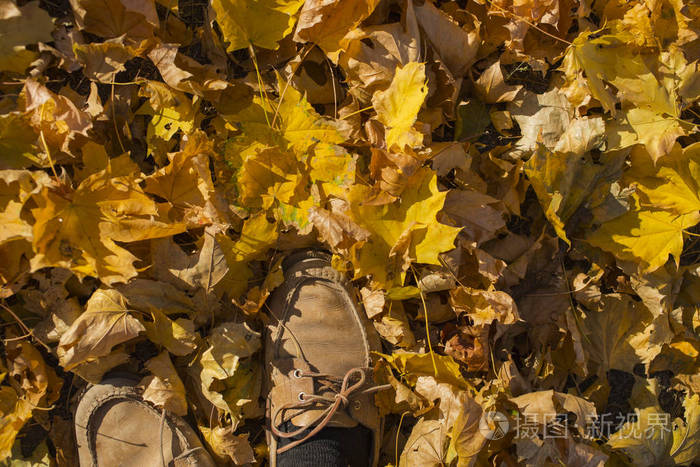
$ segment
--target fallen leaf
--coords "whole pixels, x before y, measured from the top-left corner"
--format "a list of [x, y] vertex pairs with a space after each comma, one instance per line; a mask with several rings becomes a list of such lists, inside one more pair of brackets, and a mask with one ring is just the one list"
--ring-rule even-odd
[[386, 145], [389, 150], [396, 144], [400, 151], [407, 146], [412, 147], [421, 146], [424, 137], [412, 127], [416, 120], [419, 111], [427, 94], [425, 68], [421, 63], [411, 62], [402, 67], [397, 67], [394, 77], [387, 91], [377, 91], [372, 98], [372, 104], [377, 113], [377, 118], [386, 128]]
[[138, 386], [143, 388], [143, 398], [157, 407], [171, 412], [177, 415], [183, 416], [187, 414], [187, 403], [184, 385], [177, 373], [169, 357], [167, 352], [163, 352], [145, 362], [145, 367], [150, 371], [151, 375], [147, 376], [140, 381]]
[[593, 245], [610, 252], [621, 259], [641, 262], [643, 270], [651, 272], [663, 266], [671, 254], [678, 262], [683, 246], [683, 233], [700, 222], [700, 214], [696, 211], [681, 216], [665, 211], [648, 209], [631, 210], [626, 214], [603, 224], [594, 232], [587, 236], [587, 240]]
[[437, 467], [444, 465], [443, 459], [446, 453], [447, 433], [442, 423], [438, 420], [431, 420], [421, 419], [413, 428], [404, 448], [399, 462], [399, 466], [409, 466], [416, 465]]
[[504, 102], [509, 102], [514, 100], [519, 92], [523, 87], [519, 85], [509, 85], [505, 83], [504, 78], [502, 74], [500, 62], [495, 62], [484, 71], [475, 83], [475, 86], [483, 101], [490, 104]]
[[114, 346], [135, 338], [145, 330], [144, 326], [130, 314], [124, 296], [115, 290], [111, 289], [98, 289], [90, 298], [84, 312], [61, 337], [57, 351], [59, 356], [60, 364], [68, 371], [81, 363], [93, 361], [109, 354]]
[[193, 352], [196, 348], [200, 340], [195, 333], [195, 325], [193, 321], [185, 318], [170, 319], [164, 313], [157, 309], [151, 309], [152, 322], [140, 321], [145, 329], [146, 334], [151, 341], [164, 347], [171, 353], [178, 356], [184, 356]]
[[116, 38], [97, 44], [74, 44], [73, 49], [77, 60], [85, 66], [84, 73], [88, 78], [105, 83], [110, 83], [114, 81], [117, 73], [125, 70], [124, 64], [137, 53], [122, 43], [122, 39]]
[[452, 18], [436, 7], [432, 2], [414, 3], [413, 7], [417, 21], [428, 39], [454, 77], [462, 77], [475, 60], [479, 47], [481, 38], [478, 19], [472, 17], [469, 26], [461, 26]]
[[231, 415], [234, 421], [234, 427], [241, 418], [241, 410], [247, 404], [256, 403], [260, 388], [260, 373], [247, 361], [241, 361], [250, 357], [260, 349], [260, 334], [252, 330], [243, 323], [223, 323], [213, 329], [208, 339], [210, 345], [208, 349], [203, 352], [198, 360], [200, 368], [201, 388], [203, 393], [215, 407]]
[[217, 21], [228, 44], [227, 51], [233, 51], [255, 45], [269, 49], [277, 49], [279, 40], [291, 32], [296, 21], [295, 15], [303, 4], [303, 0], [263, 0], [252, 3], [242, 0], [213, 0], [212, 6], [216, 14]]
[[242, 465], [256, 462], [254, 452], [248, 440], [248, 434], [238, 435], [233, 434], [233, 427], [226, 427], [218, 426], [211, 429], [201, 426], [199, 428], [207, 444], [218, 457], [222, 461], [229, 459], [236, 465]]
[[71, 6], [75, 15], [77, 26], [81, 29], [93, 34], [109, 39], [125, 35], [130, 40], [136, 42], [153, 36], [154, 29], [158, 27], [159, 23], [154, 0], [148, 0], [141, 2], [133, 2], [126, 0], [71, 0]]
[[[369, 188], [359, 185], [353, 186], [348, 196], [351, 216], [356, 223], [370, 231], [373, 236], [360, 248], [354, 250], [355, 275], [359, 276], [371, 274], [376, 283], [403, 285], [403, 277], [410, 262], [433, 264], [440, 264], [437, 255], [441, 252], [451, 249], [459, 229], [436, 223], [436, 214], [443, 206], [446, 194], [438, 192], [436, 176], [428, 169], [420, 169], [414, 176], [412, 182], [403, 193], [401, 201], [386, 206], [364, 206], [363, 201], [369, 198]], [[398, 255], [398, 249], [403, 249], [402, 255]]]
[[133, 265], [136, 257], [114, 241], [126, 242], [167, 236], [184, 230], [183, 224], [168, 224], [153, 220], [158, 213], [154, 202], [143, 193], [135, 178], [127, 176], [113, 176], [109, 167], [87, 178], [76, 189], [54, 188], [44, 187], [41, 192], [33, 197], [38, 206], [31, 211], [35, 221], [33, 228], [33, 246], [36, 253], [31, 262], [33, 270], [49, 266], [57, 266], [69, 268], [80, 277], [91, 276], [98, 277], [107, 284], [126, 281], [138, 274]]
[[371, 14], [379, 2], [375, 0], [353, 0], [349, 1], [331, 0], [314, 0], [305, 2], [299, 14], [299, 18], [294, 37], [296, 42], [312, 42], [317, 45], [335, 62], [339, 54], [345, 47], [343, 39], [346, 34], [358, 26], [366, 18]]
[[49, 42], [53, 40], [51, 32], [54, 28], [53, 21], [47, 12], [41, 8], [38, 1], [27, 2], [20, 7], [12, 0], [4, 0], [0, 6], [2, 10], [0, 17], [0, 70], [21, 73], [39, 56], [36, 52], [28, 50], [25, 46], [41, 42]]

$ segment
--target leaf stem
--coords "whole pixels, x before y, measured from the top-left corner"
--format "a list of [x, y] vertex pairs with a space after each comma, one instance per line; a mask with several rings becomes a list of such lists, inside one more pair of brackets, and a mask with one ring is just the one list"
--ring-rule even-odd
[[270, 104], [268, 99], [267, 94], [264, 88], [264, 83], [262, 79], [262, 76], [259, 70], [257, 59], [252, 42], [249, 46], [249, 50], [251, 55], [251, 59], [254, 65], [256, 73], [256, 76], [259, 88], [260, 97], [263, 104], [263, 110], [268, 127], [272, 128], [272, 125], [269, 119], [268, 114], [268, 108]]
[[[427, 312], [427, 307], [424, 296], [423, 291], [418, 287], [419, 292], [421, 300], [423, 306], [424, 316], [426, 331], [426, 339], [429, 350], [434, 371], [434, 374], [437, 379], [438, 376], [438, 371], [432, 346], [429, 333], [429, 322]], [[417, 279], [417, 274], [412, 264], [410, 266], [415, 278]]]

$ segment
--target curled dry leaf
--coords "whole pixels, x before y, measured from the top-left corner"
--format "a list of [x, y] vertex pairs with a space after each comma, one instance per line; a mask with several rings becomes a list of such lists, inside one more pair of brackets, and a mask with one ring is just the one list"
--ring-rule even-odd
[[255, 457], [253, 449], [248, 440], [248, 435], [237, 435], [233, 434], [233, 427], [226, 427], [218, 426], [211, 429], [200, 426], [199, 428], [202, 433], [207, 444], [218, 458], [222, 460], [230, 459], [236, 465], [243, 465], [255, 462]]
[[167, 410], [177, 415], [185, 416], [187, 412], [187, 403], [184, 385], [180, 379], [167, 353], [168, 352], [164, 352], [146, 362], [145, 366], [150, 371], [151, 375], [146, 377], [139, 382], [139, 386], [143, 389], [143, 398], [161, 409]]
[[125, 297], [115, 289], [98, 289], [90, 298], [83, 313], [60, 338], [58, 350], [59, 358], [62, 366], [67, 369], [71, 369], [81, 363], [93, 361], [109, 354], [114, 346], [135, 338], [145, 330], [144, 326], [134, 317], [130, 313]]

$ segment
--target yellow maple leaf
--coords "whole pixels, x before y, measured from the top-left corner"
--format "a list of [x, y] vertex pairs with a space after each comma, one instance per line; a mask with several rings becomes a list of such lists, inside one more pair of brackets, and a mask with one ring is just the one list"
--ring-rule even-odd
[[412, 128], [427, 94], [425, 67], [424, 63], [411, 62], [402, 67], [397, 67], [392, 82], [387, 90], [375, 92], [372, 98], [372, 104], [377, 113], [377, 119], [387, 127], [385, 137], [388, 150], [396, 144], [401, 151], [405, 146], [415, 147], [422, 144], [423, 138], [421, 133]]
[[624, 148], [637, 143], [644, 144], [655, 160], [665, 156], [671, 149], [677, 137], [684, 135], [691, 126], [679, 121], [681, 107], [678, 98], [679, 83], [684, 87], [685, 80], [681, 75], [687, 64], [680, 53], [663, 54], [654, 48], [638, 49], [629, 45], [636, 39], [620, 21], [613, 21], [600, 31], [579, 34], [567, 51], [563, 66], [569, 82], [574, 84], [583, 72], [591, 94], [599, 100], [605, 110], [615, 116], [617, 99], [623, 104], [623, 113], [608, 130], [608, 149]]
[[32, 194], [51, 183], [49, 176], [44, 172], [32, 172], [24, 170], [2, 170], [0, 174], [0, 245], [13, 240], [24, 239], [31, 240], [32, 234], [32, 228], [28, 221], [22, 218], [21, 212], [26, 202]]
[[[617, 258], [642, 263], [642, 269], [647, 272], [653, 271], [664, 265], [668, 259], [670, 253], [678, 263], [683, 247], [683, 232], [700, 222], [700, 214], [696, 212], [680, 215], [657, 209], [642, 208], [632, 210], [623, 215], [601, 225], [598, 229], [587, 236], [586, 240], [593, 245], [614, 254]], [[636, 205], [640, 204], [637, 198]]]
[[539, 143], [536, 150], [524, 167], [525, 172], [543, 208], [545, 215], [554, 228], [558, 236], [570, 245], [570, 241], [567, 236], [564, 228], [566, 223], [574, 214], [581, 205], [585, 205], [586, 201], [598, 184], [611, 178], [609, 173], [616, 164], [614, 156], [602, 155], [596, 163], [588, 153], [578, 156], [557, 151], [550, 151]]
[[202, 132], [196, 132], [189, 137], [182, 150], [168, 155], [171, 163], [145, 178], [145, 191], [156, 195], [166, 200], [173, 221], [184, 221], [188, 226], [196, 227], [212, 223], [220, 218], [214, 203], [214, 186], [209, 168], [209, 154], [213, 153], [212, 144]]
[[213, 0], [212, 6], [216, 14], [216, 19], [228, 44], [227, 51], [233, 51], [255, 45], [269, 49], [277, 49], [279, 46], [277, 42], [291, 32], [296, 21], [295, 15], [305, 0]]
[[[698, 436], [700, 432], [700, 396], [696, 394], [692, 395], [688, 394], [683, 404], [685, 411], [683, 419], [679, 417], [675, 419], [668, 417], [659, 420], [659, 414], [663, 414], [663, 409], [654, 405], [635, 410], [636, 418], [627, 422], [614, 434], [610, 438], [607, 444], [613, 448], [622, 451], [630, 457], [634, 465], [644, 466], [667, 465], [684, 465], [691, 464], [700, 454], [700, 444]], [[640, 437], [639, 433], [645, 434]]]
[[604, 82], [607, 82], [615, 86], [619, 92], [621, 100], [640, 106], [646, 106], [658, 114], [668, 114], [676, 116], [677, 112], [674, 92], [665, 88], [659, 81], [647, 64], [642, 55], [629, 46], [631, 38], [628, 32], [614, 31], [615, 21], [604, 30], [579, 34], [567, 52], [567, 60], [564, 65], [566, 73], [570, 75], [583, 69], [593, 96], [600, 101], [604, 109], [614, 114], [616, 98]]
[[656, 112], [648, 108], [640, 107], [624, 108], [622, 113], [614, 120], [609, 123], [606, 131], [608, 147], [611, 150], [627, 148], [637, 144], [643, 144], [655, 162], [667, 155], [672, 149], [678, 137], [683, 136], [692, 126], [673, 116], [667, 116]]
[[667, 210], [680, 215], [700, 211], [700, 143], [695, 143], [685, 148], [675, 145], [669, 154], [654, 165], [652, 158], [644, 149], [638, 146], [631, 151], [631, 168], [624, 175], [623, 180], [630, 185], [634, 184], [644, 204], [659, 209]]
[[320, 142], [328, 144], [341, 144], [345, 139], [339, 132], [334, 122], [320, 116], [308, 102], [305, 96], [291, 86], [287, 84], [278, 77], [278, 84], [282, 94], [277, 112], [280, 125], [284, 138], [288, 141], [290, 146], [297, 154], [301, 154], [314, 144]]
[[211, 346], [203, 352], [195, 364], [200, 376], [202, 393], [219, 409], [230, 414], [234, 423], [233, 430], [242, 418], [241, 411], [245, 405], [257, 400], [260, 389], [260, 366], [257, 361], [253, 361], [249, 358], [260, 349], [260, 333], [254, 331], [245, 323], [225, 322], [214, 328], [207, 340]]
[[[429, 376], [434, 377], [437, 382], [449, 384], [460, 389], [466, 389], [470, 386], [462, 376], [459, 365], [451, 356], [437, 355], [432, 355], [426, 353], [400, 352], [391, 355], [379, 354], [386, 361], [411, 385], [414, 386], [419, 376]], [[437, 375], [434, 369], [437, 367]]]
[[276, 200], [286, 203], [290, 203], [300, 197], [305, 198], [299, 191], [303, 188], [304, 177], [301, 171], [301, 165], [293, 154], [276, 147], [263, 148], [246, 158], [238, 173], [238, 182], [240, 198], [239, 202], [250, 208], [261, 207], [265, 209], [272, 207]]
[[52, 368], [46, 364], [40, 352], [27, 341], [16, 341], [8, 340], [2, 355], [7, 362], [8, 368], [0, 361], [0, 382], [7, 376], [13, 386], [0, 386], [0, 462], [7, 458], [10, 454], [17, 435], [25, 423], [31, 418], [33, 410], [39, 407], [47, 407], [54, 403], [59, 397], [62, 382], [57, 376]]
[[148, 81], [146, 85], [139, 90], [140, 94], [149, 99], [136, 111], [137, 115], [151, 115], [147, 130], [147, 140], [150, 146], [158, 146], [158, 140], [169, 144], [176, 133], [181, 130], [183, 134], [189, 134], [198, 126], [201, 118], [199, 111], [200, 100], [197, 95], [192, 100], [183, 92], [173, 90], [163, 83], [152, 81]]
[[290, 149], [300, 156], [313, 145], [322, 142], [328, 144], [340, 144], [346, 140], [339, 132], [336, 123], [319, 115], [303, 95], [289, 84], [284, 82], [278, 75], [278, 83], [280, 95], [280, 100], [275, 108], [271, 102], [256, 96], [251, 104], [237, 114], [224, 116], [229, 125], [241, 131], [236, 144], [242, 148], [255, 142], [271, 146], [279, 146]]
[[195, 331], [195, 326], [192, 320], [184, 318], [171, 319], [158, 309], [152, 308], [151, 313], [154, 322], [141, 321], [145, 328], [148, 338], [153, 342], [163, 346], [171, 353], [178, 356], [188, 355], [196, 349], [199, 339]]
[[186, 227], [182, 224], [166, 224], [155, 219], [158, 214], [155, 203], [140, 188], [136, 174], [125, 176], [112, 177], [111, 169], [107, 168], [83, 180], [75, 190], [65, 187], [52, 188], [46, 187], [32, 197], [38, 206], [30, 211], [35, 219], [33, 227], [33, 247], [35, 254], [31, 261], [32, 270], [50, 266], [66, 267], [80, 277], [91, 276], [100, 278], [106, 284], [125, 282], [138, 274], [133, 264], [137, 257], [114, 242], [128, 242], [167, 236], [182, 232]]
[[229, 271], [222, 281], [226, 284], [229, 295], [237, 299], [248, 287], [248, 280], [252, 274], [247, 264], [251, 261], [257, 259], [266, 253], [268, 249], [274, 245], [277, 240], [277, 224], [269, 222], [264, 211], [255, 214], [248, 218], [243, 225], [240, 238], [234, 241], [225, 234], [216, 234], [216, 239], [219, 243], [229, 267]]
[[437, 188], [437, 178], [434, 172], [427, 168], [422, 168], [412, 177], [400, 200], [383, 206], [364, 205], [371, 196], [371, 188], [361, 185], [354, 185], [348, 192], [347, 199], [350, 204], [349, 214], [354, 221], [371, 233], [371, 237], [363, 244], [357, 244], [352, 248], [355, 277], [371, 275], [376, 282], [390, 288], [395, 285], [402, 286], [406, 270], [411, 262], [439, 264], [438, 253], [453, 249], [453, 242], [460, 229], [441, 224], [437, 221], [436, 216], [443, 206], [447, 192], [439, 192]]

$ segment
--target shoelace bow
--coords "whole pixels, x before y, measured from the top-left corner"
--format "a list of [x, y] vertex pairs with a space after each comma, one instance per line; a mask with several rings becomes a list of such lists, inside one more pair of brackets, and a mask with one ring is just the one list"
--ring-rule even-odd
[[[282, 453], [299, 445], [314, 436], [327, 426], [337, 411], [347, 407], [351, 399], [357, 396], [371, 393], [391, 388], [389, 384], [361, 389], [365, 384], [365, 371], [361, 368], [353, 368], [347, 372], [341, 382], [340, 378], [332, 375], [305, 371], [297, 369], [293, 374], [296, 378], [308, 377], [326, 381], [320, 382], [320, 389], [330, 389], [336, 393], [332, 396], [323, 396], [312, 394], [299, 393], [299, 402], [295, 402], [284, 404], [275, 411], [271, 420], [271, 431], [275, 436], [286, 439], [296, 437], [312, 426], [315, 426], [307, 435], [278, 449], [276, 453]], [[309, 408], [318, 404], [325, 404], [329, 405], [313, 421], [306, 426], [290, 432], [286, 432], [279, 429], [283, 422], [276, 423], [278, 416], [288, 410], [296, 410]], [[352, 375], [359, 375], [358, 381], [351, 385]], [[338, 384], [341, 388], [336, 391]]]

